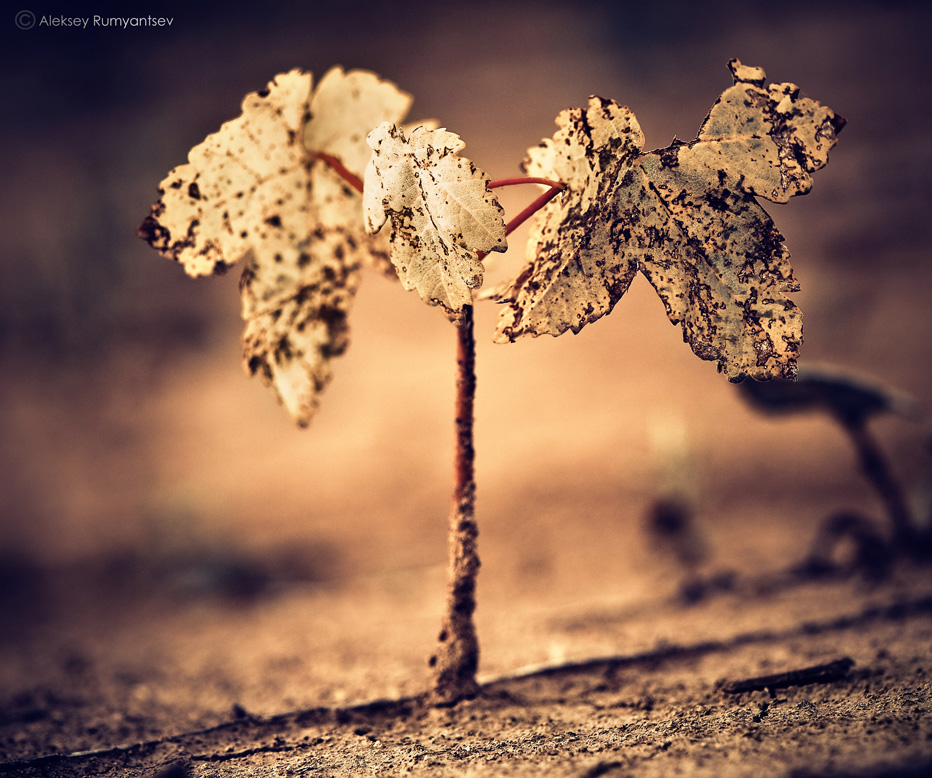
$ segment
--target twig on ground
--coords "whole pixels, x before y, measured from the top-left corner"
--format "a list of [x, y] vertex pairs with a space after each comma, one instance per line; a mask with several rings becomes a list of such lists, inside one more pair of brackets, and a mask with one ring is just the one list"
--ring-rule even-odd
[[819, 683], [829, 683], [844, 678], [855, 663], [849, 656], [830, 662], [800, 669], [724, 683], [721, 689], [728, 694], [736, 694], [744, 692], [757, 690], [787, 688], [793, 686], [801, 686]]

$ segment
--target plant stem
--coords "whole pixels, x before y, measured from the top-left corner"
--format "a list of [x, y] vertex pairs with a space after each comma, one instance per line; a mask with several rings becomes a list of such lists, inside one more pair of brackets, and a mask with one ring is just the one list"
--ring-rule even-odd
[[[449, 521], [448, 544], [449, 561], [446, 610], [438, 638], [439, 646], [429, 662], [434, 671], [432, 701], [438, 705], [451, 705], [463, 699], [475, 696], [479, 688], [476, 678], [479, 655], [479, 647], [473, 616], [476, 605], [476, 580], [480, 564], [477, 549], [478, 526], [475, 517], [475, 455], [473, 439], [474, 400], [476, 388], [473, 307], [467, 304], [455, 319], [457, 334], [457, 368], [455, 482], [452, 508]], [[536, 178], [514, 178], [489, 183], [490, 188], [530, 183], [550, 186], [549, 190], [536, 199], [506, 226], [507, 235], [566, 188], [562, 183]], [[345, 167], [337, 157], [318, 151], [314, 156], [328, 165], [359, 193], [363, 193], [363, 182]]]
[[499, 188], [516, 185], [527, 184], [541, 184], [561, 191], [566, 188], [564, 183], [556, 182], [549, 179], [533, 177], [514, 177], [516, 178], [503, 179], [492, 181], [487, 185], [489, 189]]
[[[489, 189], [528, 183], [541, 184], [551, 187], [549, 191], [542, 194], [510, 221], [506, 224], [505, 234], [509, 235], [529, 218], [542, 208], [559, 193], [566, 189], [566, 185], [562, 183], [540, 178], [513, 178], [494, 181], [487, 185]], [[486, 252], [478, 252], [477, 256], [480, 261], [486, 256]]]
[[[479, 645], [473, 617], [476, 605], [476, 580], [480, 565], [477, 549], [478, 527], [475, 516], [475, 454], [473, 436], [474, 403], [476, 390], [475, 347], [472, 305], [466, 305], [454, 320], [457, 332], [457, 366], [455, 482], [452, 508], [449, 521], [448, 540], [449, 559], [446, 610], [438, 637], [438, 649], [429, 662], [435, 674], [431, 697], [435, 705], [450, 705], [476, 695], [479, 688], [476, 678], [479, 656]], [[566, 185], [544, 179], [521, 178], [491, 182], [489, 188], [528, 183], [544, 184], [551, 187], [506, 225], [507, 235], [564, 189]], [[481, 252], [477, 255], [481, 261], [485, 253]]]
[[541, 195], [509, 222], [506, 226], [506, 235], [510, 233], [544, 206], [565, 189], [565, 185], [561, 185], [552, 188]]
[[328, 165], [360, 194], [363, 192], [363, 182], [357, 176], [347, 169], [337, 157], [324, 152], [314, 152], [312, 156], [324, 162]]
[[515, 178], [497, 180], [489, 183], [488, 188], [491, 189], [523, 184], [540, 184], [550, 187], [549, 191], [545, 192], [537, 198], [506, 225], [506, 235], [509, 234], [535, 213], [542, 208], [559, 193], [566, 189], [566, 185], [561, 182], [553, 181], [548, 179], [531, 177]]
[[457, 363], [455, 483], [448, 538], [449, 560], [446, 609], [438, 639], [439, 646], [430, 663], [434, 671], [433, 702], [439, 705], [451, 705], [462, 699], [475, 696], [479, 688], [476, 679], [479, 655], [479, 647], [474, 622], [476, 579], [480, 564], [477, 549], [478, 528], [475, 517], [475, 454], [473, 440], [473, 422], [476, 385], [475, 364], [475, 342], [473, 330], [473, 307], [467, 304], [455, 320], [457, 335]]
[[842, 423], [857, 450], [862, 470], [873, 486], [886, 509], [893, 527], [894, 543], [904, 549], [911, 550], [916, 538], [916, 530], [902, 490], [894, 477], [887, 460], [873, 435], [868, 431], [866, 420], [848, 421], [843, 419]]

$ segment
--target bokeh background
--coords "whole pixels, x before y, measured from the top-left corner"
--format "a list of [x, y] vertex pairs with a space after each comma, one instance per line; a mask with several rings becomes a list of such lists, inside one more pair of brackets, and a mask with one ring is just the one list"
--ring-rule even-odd
[[[7, 637], [17, 635], [63, 570], [76, 591], [86, 583], [98, 605], [116, 591], [173, 590], [195, 597], [221, 589], [252, 595], [290, 584], [368, 580], [383, 591], [420, 570], [442, 579], [452, 473], [454, 333], [442, 314], [381, 277], [366, 276], [352, 319], [352, 343], [310, 429], [298, 430], [259, 381], [247, 379], [240, 365], [238, 272], [194, 281], [134, 236], [164, 176], [197, 143], [239, 112], [240, 100], [280, 72], [299, 66], [320, 75], [334, 64], [372, 69], [415, 96], [412, 118], [435, 118], [467, 141], [466, 154], [495, 178], [514, 175], [527, 147], [552, 134], [555, 115], [596, 93], [627, 103], [636, 113], [651, 149], [693, 136], [718, 94], [730, 85], [729, 58], [764, 67], [771, 81], [792, 81], [849, 120], [810, 196], [767, 209], [786, 238], [803, 291], [795, 297], [806, 315], [802, 365], [827, 365], [893, 387], [928, 408], [932, 325], [929, 198], [932, 10], [924, 2], [552, 2], [308, 2], [251, 7], [221, 3], [160, 3], [124, 13], [174, 17], [170, 29], [17, 29], [11, 12], [0, 24], [3, 31], [0, 186], [0, 575]], [[830, 419], [816, 414], [778, 420], [756, 414], [714, 368], [693, 356], [646, 281], [639, 278], [611, 315], [575, 335], [493, 345], [495, 306], [479, 306], [477, 436], [482, 568], [479, 608], [554, 608], [560, 604], [617, 601], [676, 584], [679, 563], [644, 530], [652, 505], [674, 493], [686, 503], [708, 568], [745, 571], [780, 568], [804, 556], [824, 516], [854, 507], [883, 523], [883, 510], [860, 475], [848, 440]], [[889, 416], [874, 426], [916, 508], [928, 514], [928, 435], [923, 423]], [[488, 260], [490, 284], [521, 266], [523, 230], [508, 254]], [[36, 14], [87, 16], [101, 9], [69, 3], [29, 8]], [[510, 188], [503, 199], [513, 215], [533, 194]]]

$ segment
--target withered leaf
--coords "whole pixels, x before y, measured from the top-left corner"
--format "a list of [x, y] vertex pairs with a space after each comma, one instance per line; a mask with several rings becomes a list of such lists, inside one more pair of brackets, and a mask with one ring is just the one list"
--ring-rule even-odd
[[384, 271], [388, 264], [388, 240], [365, 232], [361, 196], [318, 153], [337, 157], [348, 171], [361, 179], [370, 153], [365, 139], [369, 131], [384, 120], [401, 121], [410, 106], [411, 97], [369, 72], [333, 68], [313, 87], [312, 74], [296, 70], [275, 77], [265, 90], [246, 96], [240, 115], [191, 150], [188, 162], [173, 169], [160, 186], [161, 197], [140, 229], [140, 235], [164, 255], [181, 263], [188, 275], [199, 276], [221, 272], [241, 259], [246, 263], [241, 282], [243, 319], [247, 322], [243, 340], [244, 364], [250, 373], [263, 376], [298, 424], [306, 426], [318, 406], [319, 395], [331, 378], [330, 358], [343, 352], [348, 341], [347, 318], [358, 283], [360, 267], [367, 264]]
[[373, 151], [365, 176], [364, 201], [367, 229], [374, 234], [391, 218], [392, 261], [405, 288], [417, 291], [425, 302], [440, 305], [449, 312], [455, 312], [472, 303], [473, 290], [482, 285], [483, 267], [477, 256], [478, 252], [505, 251], [506, 243], [503, 210], [488, 186], [489, 178], [469, 160], [457, 155], [465, 145], [458, 136], [443, 129], [416, 128], [408, 134], [389, 121], [370, 132], [368, 142]]
[[527, 267], [497, 299], [505, 305], [495, 338], [504, 343], [522, 336], [574, 332], [611, 311], [639, 270], [647, 277], [663, 301], [671, 321], [682, 326], [684, 339], [701, 359], [714, 360], [729, 379], [793, 377], [802, 336], [802, 315], [787, 294], [799, 290], [782, 237], [754, 195], [781, 202], [810, 190], [812, 172], [823, 166], [845, 121], [829, 109], [801, 95], [793, 83], [763, 87], [764, 71], [729, 62], [736, 83], [715, 103], [696, 140], [647, 153], [641, 152], [643, 136], [632, 112], [612, 101], [593, 96], [587, 108], [561, 112], [556, 134], [529, 152], [525, 165], [529, 175], [561, 179], [569, 189], [537, 216], [528, 241]]

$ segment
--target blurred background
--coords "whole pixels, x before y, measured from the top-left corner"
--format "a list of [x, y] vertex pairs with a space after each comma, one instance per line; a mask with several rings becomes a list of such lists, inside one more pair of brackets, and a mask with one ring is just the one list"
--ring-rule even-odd
[[[373, 70], [415, 96], [411, 119], [434, 117], [466, 141], [466, 154], [494, 178], [516, 175], [526, 149], [552, 134], [557, 113], [599, 93], [632, 107], [652, 149], [694, 136], [716, 97], [731, 84], [728, 59], [764, 68], [770, 81], [790, 81], [849, 120], [811, 194], [781, 206], [764, 204], [785, 237], [803, 290], [796, 297], [806, 317], [801, 365], [825, 365], [893, 387], [928, 408], [932, 371], [928, 197], [932, 9], [924, 2], [551, 2], [308, 2], [251, 7], [221, 3], [158, 3], [137, 13], [173, 18], [171, 27], [129, 29], [17, 28], [12, 13], [3, 22], [0, 212], [0, 575], [8, 633], [35, 612], [46, 582], [64, 569], [77, 581], [103, 580], [111, 593], [137, 582], [198, 592], [226, 586], [249, 593], [287, 581], [391, 580], [412, 570], [443, 571], [452, 474], [454, 333], [442, 314], [375, 274], [365, 278], [352, 319], [352, 342], [309, 430], [296, 429], [269, 391], [241, 371], [238, 273], [193, 281], [134, 235], [168, 170], [185, 161], [188, 149], [239, 113], [242, 98], [293, 66], [321, 75], [332, 65]], [[478, 307], [477, 454], [482, 570], [480, 610], [500, 597], [541, 607], [633, 597], [676, 580], [682, 560], [662, 551], [646, 529], [656, 504], [673, 495], [687, 507], [703, 565], [741, 571], [779, 568], [804, 556], [825, 515], [849, 506], [883, 521], [883, 509], [858, 471], [851, 444], [832, 419], [818, 413], [779, 419], [761, 416], [708, 364], [693, 356], [647, 282], [640, 277], [612, 314], [579, 334], [494, 346], [495, 305]], [[889, 416], [874, 427], [914, 507], [928, 515], [928, 434], [922, 423]], [[490, 258], [488, 284], [515, 273], [522, 262], [522, 229], [508, 254]], [[41, 15], [89, 16], [100, 9], [70, 3], [29, 8]], [[535, 193], [512, 187], [503, 198], [513, 216]]]

